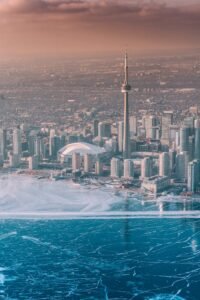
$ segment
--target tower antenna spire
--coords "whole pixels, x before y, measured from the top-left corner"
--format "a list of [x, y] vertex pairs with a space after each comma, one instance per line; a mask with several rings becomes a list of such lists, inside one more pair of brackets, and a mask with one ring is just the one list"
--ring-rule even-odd
[[127, 49], [125, 52], [125, 61], [124, 65], [125, 71], [125, 82], [123, 83], [128, 84], [128, 58]]

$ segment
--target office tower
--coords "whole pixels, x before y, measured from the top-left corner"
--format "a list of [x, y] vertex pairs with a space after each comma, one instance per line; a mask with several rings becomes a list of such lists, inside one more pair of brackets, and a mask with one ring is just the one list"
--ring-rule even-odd
[[104, 123], [104, 137], [110, 138], [111, 136], [111, 123], [105, 122]]
[[61, 148], [65, 146], [66, 144], [66, 134], [62, 133], [60, 137]]
[[156, 140], [160, 140], [160, 131], [161, 133], [160, 127], [156, 127], [155, 130], [156, 128]]
[[29, 157], [28, 161], [29, 165], [29, 169], [32, 170], [38, 169], [38, 167], [39, 159], [37, 155], [36, 155]]
[[34, 141], [34, 155], [37, 155], [40, 160], [42, 155], [41, 154], [41, 148], [40, 144], [41, 142], [41, 138], [37, 137], [36, 137]]
[[185, 151], [183, 153], [185, 157], [185, 168], [184, 173], [185, 171], [185, 178], [187, 181], [188, 175], [188, 164], [190, 160], [189, 159], [189, 152]]
[[118, 148], [119, 152], [123, 152], [123, 141], [124, 127], [124, 123], [125, 122], [121, 121], [119, 122], [118, 123]]
[[142, 179], [147, 178], [152, 176], [152, 161], [150, 157], [147, 157], [143, 159], [141, 163], [141, 177]]
[[130, 137], [132, 138], [137, 135], [137, 117], [135, 116], [130, 116], [129, 120], [130, 132]]
[[126, 159], [130, 157], [130, 138], [129, 119], [129, 103], [128, 96], [129, 92], [131, 89], [131, 87], [128, 82], [128, 65], [127, 54], [125, 54], [125, 64], [124, 68], [125, 72], [125, 77], [124, 82], [122, 85], [122, 86], [121, 90], [124, 95], [124, 125], [123, 144], [123, 158]]
[[159, 140], [160, 138], [160, 131], [159, 127], [152, 127], [151, 129], [149, 138], [153, 140]]
[[40, 137], [36, 137], [34, 143], [34, 155], [37, 155], [39, 159], [40, 160], [45, 158], [46, 156], [46, 148], [44, 142], [44, 140]]
[[194, 128], [195, 134], [195, 141], [194, 158], [196, 159], [200, 159], [200, 119], [196, 119], [194, 124], [195, 130]]
[[158, 120], [155, 116], [149, 115], [151, 116], [145, 116], [144, 121], [145, 128], [146, 134], [146, 138], [155, 139], [155, 133], [153, 129], [154, 128], [158, 125]]
[[189, 142], [188, 149], [189, 147], [188, 151], [189, 157], [189, 161], [192, 161], [194, 158], [195, 142], [195, 139], [193, 135], [191, 136], [189, 136]]
[[121, 176], [121, 170], [122, 168], [120, 159], [116, 158], [112, 158], [111, 163], [111, 177], [118, 178]]
[[189, 151], [189, 128], [185, 127], [181, 127], [180, 130], [180, 152]]
[[93, 133], [94, 137], [97, 137], [98, 135], [98, 128], [99, 120], [94, 120], [93, 125]]
[[200, 168], [200, 164], [198, 160], [194, 160], [188, 164], [188, 181], [187, 186], [189, 191], [194, 192], [196, 192], [198, 184], [199, 184], [199, 176]]
[[[41, 138], [40, 141], [40, 151], [41, 159], [46, 159], [48, 156], [48, 144], [45, 143], [44, 139]], [[35, 154], [37, 155], [36, 151]]]
[[51, 136], [50, 134], [49, 141], [49, 155], [52, 159], [54, 155], [54, 136], [53, 135]]
[[87, 153], [84, 155], [84, 172], [88, 173], [91, 172], [92, 172], [93, 168], [93, 156], [91, 154]]
[[134, 176], [134, 165], [132, 160], [130, 159], [125, 159], [124, 162], [124, 178], [127, 179], [132, 179]]
[[57, 158], [57, 154], [61, 147], [61, 141], [60, 136], [54, 135], [56, 136], [50, 136], [49, 145], [49, 154], [51, 158], [55, 159]]
[[0, 128], [0, 155], [2, 158], [2, 160], [5, 160], [7, 156], [6, 150], [7, 142], [7, 133], [6, 129]]
[[159, 175], [162, 176], [168, 176], [169, 178], [170, 174], [170, 159], [169, 154], [168, 152], [164, 152], [160, 154], [159, 161]]
[[104, 127], [103, 122], [99, 122], [98, 125], [98, 136], [99, 138], [103, 138], [104, 134]]
[[97, 160], [95, 164], [95, 174], [98, 175], [102, 175], [103, 171], [103, 163], [99, 160]]
[[13, 154], [15, 154], [19, 156], [20, 158], [22, 150], [22, 145], [21, 130], [17, 128], [16, 127], [13, 131]]
[[98, 136], [99, 138], [103, 138], [105, 137], [110, 138], [111, 136], [111, 124], [107, 122], [100, 122], [98, 125]]
[[176, 135], [178, 131], [179, 133], [180, 127], [177, 125], [170, 125], [169, 132], [169, 138], [171, 142], [175, 142], [176, 140]]
[[118, 146], [117, 137], [113, 137], [111, 140], [112, 150], [114, 153], [117, 153], [118, 149]]
[[61, 140], [60, 136], [54, 136], [54, 156], [57, 160], [57, 156], [58, 152], [61, 148]]
[[161, 137], [162, 143], [164, 143], [169, 144], [169, 133], [170, 125], [174, 124], [173, 123], [173, 111], [164, 111], [161, 119], [162, 130], [162, 134]]
[[50, 129], [49, 138], [49, 156], [52, 157], [54, 156], [54, 137], [56, 134], [56, 133], [55, 129]]
[[170, 164], [169, 162], [170, 166], [170, 172], [174, 173], [175, 169], [176, 162], [176, 158], [177, 152], [175, 150], [171, 149], [169, 150], [169, 154]]
[[176, 177], [178, 180], [185, 181], [187, 179], [188, 173], [188, 160], [189, 162], [188, 156], [188, 152], [182, 152], [178, 154], [177, 153], [176, 160]]
[[35, 144], [36, 134], [34, 133], [35, 134], [30, 134], [28, 137], [28, 149], [29, 155], [33, 156], [35, 153], [34, 154], [35, 150], [34, 151], [35, 147]]
[[79, 170], [80, 170], [81, 164], [81, 158], [80, 153], [73, 153], [72, 156], [72, 171], [75, 172]]
[[3, 167], [4, 161], [3, 156], [4, 155], [0, 154], [0, 167]]
[[189, 135], [192, 135], [194, 131], [194, 117], [188, 117], [184, 119], [183, 122], [183, 127], [185, 127], [189, 128]]
[[178, 131], [176, 131], [175, 141], [175, 145], [176, 149], [177, 150], [180, 145], [180, 130]]

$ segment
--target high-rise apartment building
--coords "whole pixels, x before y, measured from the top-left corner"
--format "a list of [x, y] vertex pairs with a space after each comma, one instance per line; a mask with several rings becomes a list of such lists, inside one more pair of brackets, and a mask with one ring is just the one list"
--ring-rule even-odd
[[99, 120], [96, 120], [96, 118], [93, 122], [93, 133], [94, 137], [97, 137], [98, 135], [98, 128]]
[[180, 152], [189, 151], [189, 128], [187, 127], [181, 127], [180, 130]]
[[13, 131], [13, 154], [15, 154], [21, 156], [22, 150], [22, 141], [21, 130], [19, 128], [15, 128]]
[[122, 168], [120, 159], [116, 158], [112, 158], [111, 163], [111, 177], [116, 178], [122, 177], [121, 176], [121, 174]]
[[141, 165], [141, 177], [142, 179], [147, 178], [152, 176], [152, 161], [150, 157], [146, 157], [142, 160]]
[[169, 154], [168, 152], [164, 152], [160, 154], [159, 159], [159, 175], [161, 176], [165, 176], [169, 177], [170, 173], [170, 159]]
[[146, 138], [154, 139], [155, 137], [154, 129], [158, 124], [158, 118], [157, 120], [156, 116], [150, 115], [149, 116], [145, 116], [144, 121], [145, 128], [146, 134]]
[[170, 125], [174, 124], [173, 123], [173, 111], [164, 111], [161, 119], [162, 130], [162, 134], [161, 137], [162, 143], [164, 143], [169, 144], [170, 140], [169, 132], [170, 128]]
[[195, 140], [194, 153], [194, 158], [196, 159], [200, 159], [200, 119], [196, 119], [194, 125]]
[[137, 117], [135, 116], [130, 116], [129, 120], [130, 132], [130, 138], [132, 138], [137, 135]]
[[132, 160], [130, 159], [125, 159], [124, 162], [124, 178], [127, 179], [132, 179], [134, 176], [134, 165]]
[[3, 160], [5, 160], [7, 156], [6, 150], [7, 142], [7, 133], [6, 129], [0, 128], [0, 156], [1, 156]]
[[189, 160], [188, 157], [188, 152], [182, 152], [178, 154], [177, 153], [176, 160], [176, 178], [181, 181], [183, 181], [187, 180], [188, 172], [188, 164]]
[[198, 160], [194, 160], [188, 164], [188, 180], [187, 184], [188, 190], [192, 192], [196, 192], [198, 184], [199, 184], [199, 178], [200, 166], [200, 162]]

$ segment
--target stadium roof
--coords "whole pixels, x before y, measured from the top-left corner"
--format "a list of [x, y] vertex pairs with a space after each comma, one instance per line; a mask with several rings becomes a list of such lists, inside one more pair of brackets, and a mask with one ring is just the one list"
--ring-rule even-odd
[[77, 142], [79, 143], [72, 143], [67, 145], [61, 149], [59, 151], [59, 155], [62, 156], [70, 156], [74, 153], [80, 153], [80, 155], [89, 154], [96, 155], [105, 153], [107, 151], [102, 147], [100, 147], [92, 144], [81, 142]]

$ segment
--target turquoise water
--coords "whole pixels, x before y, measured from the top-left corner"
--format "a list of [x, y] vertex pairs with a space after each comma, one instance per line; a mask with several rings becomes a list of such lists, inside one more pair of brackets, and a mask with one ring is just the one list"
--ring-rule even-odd
[[148, 300], [169, 299], [177, 300], [186, 299], [199, 300], [200, 268], [200, 219], [167, 219], [159, 218], [128, 219], [123, 219], [79, 220], [55, 220], [47, 221], [10, 220], [0, 221], [0, 299], [110, 299], [144, 299]]
[[200, 198], [184, 198], [170, 195], [148, 201], [143, 199], [142, 195], [130, 195], [121, 191], [117, 193], [113, 188], [88, 186], [82, 186], [68, 182], [55, 182], [17, 175], [0, 176], [0, 299], [35, 300], [40, 299], [51, 300], [73, 299], [71, 300], [109, 299], [170, 300], [199, 300], [200, 262]]

